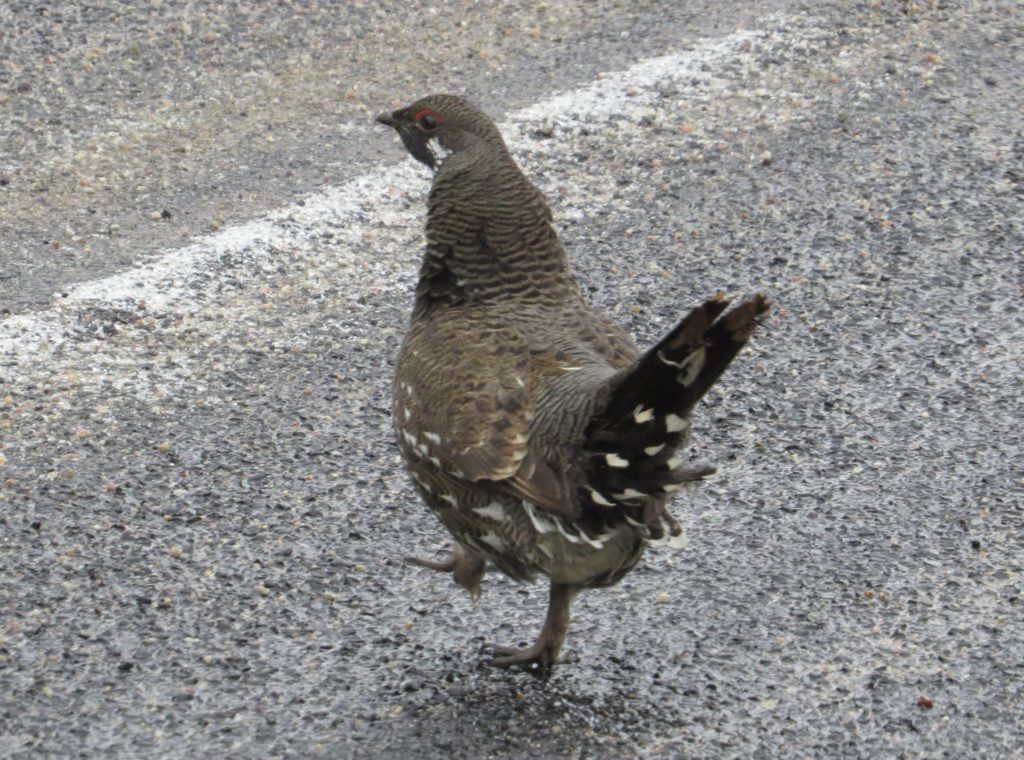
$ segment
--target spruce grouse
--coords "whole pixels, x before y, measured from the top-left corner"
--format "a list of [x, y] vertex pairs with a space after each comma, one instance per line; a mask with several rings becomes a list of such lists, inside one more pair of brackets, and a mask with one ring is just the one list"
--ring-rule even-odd
[[432, 94], [405, 108], [379, 115], [376, 120], [395, 129], [410, 154], [433, 170], [426, 224], [426, 249], [421, 266], [411, 321], [398, 358], [393, 407], [398, 446], [418, 493], [456, 540], [448, 561], [408, 559], [419, 566], [451, 572], [455, 581], [476, 596], [486, 570], [493, 567], [521, 582], [543, 575], [550, 579], [549, 608], [537, 641], [527, 649], [495, 647], [491, 666], [523, 665], [545, 675], [556, 662], [568, 628], [570, 603], [581, 589], [614, 585], [639, 562], [648, 544], [682, 544], [682, 531], [665, 506], [670, 494], [712, 472], [713, 468], [686, 469], [676, 453], [688, 436], [691, 411], [748, 340], [770, 303], [759, 294], [725, 313], [728, 301], [714, 297], [692, 311], [656, 345], [642, 354], [624, 330], [585, 302], [555, 231], [546, 198], [519, 169], [491, 118], [462, 98]]

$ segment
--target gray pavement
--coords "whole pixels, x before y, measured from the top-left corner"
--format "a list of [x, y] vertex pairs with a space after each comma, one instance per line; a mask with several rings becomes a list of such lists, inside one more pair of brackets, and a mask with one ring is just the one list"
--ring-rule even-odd
[[322, 187], [342, 184], [377, 160], [396, 160], [387, 136], [368, 127], [380, 109], [442, 88], [488, 102], [497, 114], [551, 92], [721, 30], [730, 31], [790, 2], [770, 0], [753, 9], [741, 2], [681, 4], [671, 0], [638, 4], [626, 1], [537, 3], [519, 2], [250, 3], [170, 2], [143, 4], [105, 0], [88, 4], [12, 1], [0, 4], [0, 238], [5, 242], [0, 267], [0, 313], [42, 306], [72, 283], [123, 269], [141, 258], [300, 198]]
[[[0, 284], [12, 314], [0, 325], [0, 757], [1024, 757], [1024, 666], [1021, 401], [1024, 11], [1010, 3], [693, 5], [549, 5], [508, 4], [496, 11], [455, 3], [411, 7], [400, 21], [358, 6], [331, 13], [297, 5], [203, 16], [170, 3], [148, 18], [113, 3], [63, 14], [64, 37], [51, 32], [56, 6], [5, 5], [2, 119]], [[410, 305], [428, 179], [367, 116], [442, 85], [469, 94], [499, 118], [517, 157], [549, 197], [578, 275], [593, 300], [648, 343], [707, 294], [767, 292], [777, 305], [771, 320], [698, 412], [690, 456], [720, 466], [720, 477], [678, 497], [673, 510], [691, 535], [688, 549], [655, 551], [618, 587], [581, 596], [565, 662], [549, 681], [477, 667], [486, 644], [531, 640], [542, 620], [545, 592], [492, 575], [474, 603], [444, 578], [401, 563], [403, 554], [443, 552], [446, 536], [409, 488], [390, 437], [389, 375]], [[52, 64], [33, 55], [42, 40], [62, 51]]]

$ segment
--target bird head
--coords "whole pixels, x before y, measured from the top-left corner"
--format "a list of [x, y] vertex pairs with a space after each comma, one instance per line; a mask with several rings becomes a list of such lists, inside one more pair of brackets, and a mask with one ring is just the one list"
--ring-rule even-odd
[[378, 115], [375, 120], [396, 130], [406, 148], [412, 156], [436, 172], [446, 158], [454, 154], [469, 152], [481, 146], [506, 152], [504, 142], [499, 131], [488, 116], [467, 101], [454, 95], [439, 94], [425, 97], [404, 108]]

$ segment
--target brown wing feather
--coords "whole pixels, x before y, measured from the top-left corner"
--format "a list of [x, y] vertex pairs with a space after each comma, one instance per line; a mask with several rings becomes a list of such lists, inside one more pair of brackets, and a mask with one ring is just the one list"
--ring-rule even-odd
[[569, 497], [564, 483], [555, 470], [532, 450], [528, 450], [516, 474], [500, 484], [503, 490], [519, 498], [527, 500], [548, 511], [573, 519], [579, 516], [580, 510], [577, 501]]
[[[394, 391], [399, 442], [408, 456], [421, 459], [456, 476], [470, 481], [493, 481], [498, 488], [548, 510], [571, 516], [578, 510], [557, 472], [530, 447], [529, 435], [532, 416], [531, 392], [536, 380], [533, 359], [526, 341], [512, 328], [472, 313], [469, 306], [436, 311], [410, 330], [399, 357], [402, 368]], [[473, 345], [473, 351], [462, 351], [460, 345]], [[467, 328], [477, 333], [468, 337]]]
[[[411, 445], [426, 449], [425, 456], [439, 459], [444, 469], [469, 480], [502, 479], [513, 476], [525, 454], [530, 413], [528, 391], [525, 382], [525, 352], [516, 345], [514, 332], [486, 322], [456, 317], [453, 313], [464, 311], [457, 308], [438, 311], [411, 329], [403, 346], [396, 390], [396, 418], [400, 429], [399, 436]], [[473, 351], [463, 351], [461, 345], [473, 345]], [[466, 336], [467, 329], [475, 330], [476, 335]], [[521, 386], [517, 379], [521, 373], [524, 381]]]

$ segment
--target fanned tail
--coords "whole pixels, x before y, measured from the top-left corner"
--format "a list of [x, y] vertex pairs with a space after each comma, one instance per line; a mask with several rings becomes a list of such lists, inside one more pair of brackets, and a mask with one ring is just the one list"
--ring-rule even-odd
[[586, 506], [623, 509], [627, 518], [647, 526], [652, 540], [663, 539], [666, 532], [674, 537], [682, 532], [664, 507], [665, 496], [680, 489], [684, 483], [700, 479], [714, 472], [714, 467], [683, 468], [675, 453], [689, 435], [691, 410], [717, 380], [753, 334], [759, 319], [770, 307], [769, 301], [760, 293], [723, 315], [730, 302], [722, 298], [710, 299], [689, 313], [679, 324], [623, 374], [604, 409], [594, 417], [586, 432], [587, 472], [581, 498]]

